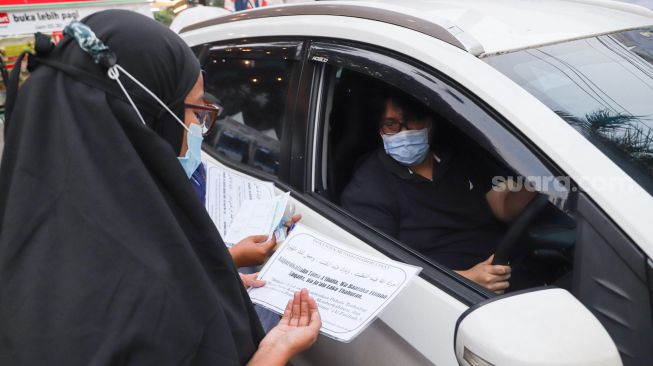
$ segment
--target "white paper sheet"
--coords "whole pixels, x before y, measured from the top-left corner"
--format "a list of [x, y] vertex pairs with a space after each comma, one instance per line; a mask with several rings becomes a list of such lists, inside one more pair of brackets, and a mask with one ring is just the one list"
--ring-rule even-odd
[[323, 323], [321, 333], [343, 342], [349, 342], [367, 327], [421, 269], [417, 267], [382, 258], [378, 258], [350, 248], [318, 234], [304, 226], [298, 224], [260, 272], [259, 277], [267, 281], [264, 287], [249, 290], [252, 301], [280, 314], [295, 291], [305, 287], [317, 301]]
[[242, 203], [240, 208], [227, 230], [227, 234], [224, 238], [225, 243], [235, 243], [250, 235], [266, 235], [270, 237], [277, 227], [282, 219], [284, 211], [288, 201], [289, 193], [285, 193], [271, 199], [263, 200], [247, 200]]
[[224, 238], [236, 214], [244, 201], [249, 200], [270, 199], [274, 197], [274, 184], [270, 182], [262, 182], [230, 171], [209, 161], [205, 161], [207, 176], [207, 183], [206, 208], [222, 237]]

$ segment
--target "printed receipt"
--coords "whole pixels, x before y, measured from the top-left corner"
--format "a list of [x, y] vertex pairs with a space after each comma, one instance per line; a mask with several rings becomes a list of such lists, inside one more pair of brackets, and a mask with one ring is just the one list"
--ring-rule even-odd
[[250, 289], [249, 294], [252, 301], [282, 315], [288, 301], [294, 292], [302, 288], [307, 288], [318, 304], [323, 324], [320, 332], [341, 342], [349, 342], [364, 330], [397, 295], [422, 268], [382, 258], [377, 258], [365, 253], [348, 248], [344, 245], [324, 237], [298, 224], [260, 272], [259, 277], [267, 281], [266, 285], [260, 288]]
[[208, 212], [223, 239], [236, 214], [239, 210], [243, 202], [247, 200], [255, 200], [272, 199], [274, 196], [274, 185], [270, 182], [262, 182], [230, 171], [209, 161], [206, 161], [207, 181], [207, 192], [205, 205]]

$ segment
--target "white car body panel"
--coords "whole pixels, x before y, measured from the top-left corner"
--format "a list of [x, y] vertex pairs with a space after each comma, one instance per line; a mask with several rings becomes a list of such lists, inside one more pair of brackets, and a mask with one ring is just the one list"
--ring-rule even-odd
[[[649, 257], [653, 256], [653, 226], [649, 223], [653, 213], [653, 198], [620, 168], [573, 128], [538, 100], [498, 71], [467, 52], [423, 34], [401, 27], [374, 21], [332, 16], [286, 16], [288, 17], [258, 19], [251, 21], [241, 21], [184, 33], [182, 37], [192, 46], [203, 43], [231, 39], [270, 36], [314, 36], [346, 39], [376, 45], [408, 55], [437, 69], [452, 78], [482, 99], [506, 118], [556, 163], [600, 206]], [[603, 184], [607, 181], [619, 183], [620, 189]]]

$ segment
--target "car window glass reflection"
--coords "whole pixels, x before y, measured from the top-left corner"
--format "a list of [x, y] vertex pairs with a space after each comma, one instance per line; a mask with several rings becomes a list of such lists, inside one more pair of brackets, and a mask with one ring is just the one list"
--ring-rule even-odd
[[653, 194], [653, 104], [653, 29], [640, 29], [525, 50], [486, 58], [486, 62], [509, 77], [541, 101], [577, 130], [617, 164], [646, 190]]
[[224, 110], [216, 127], [205, 141], [212, 145], [217, 153], [225, 158], [234, 162], [249, 165], [266, 173], [277, 175], [279, 170], [280, 141], [283, 130], [283, 122], [286, 106], [288, 83], [292, 62], [287, 60], [226, 58], [217, 56], [210, 56], [204, 66], [207, 76], [207, 93], [215, 97]]

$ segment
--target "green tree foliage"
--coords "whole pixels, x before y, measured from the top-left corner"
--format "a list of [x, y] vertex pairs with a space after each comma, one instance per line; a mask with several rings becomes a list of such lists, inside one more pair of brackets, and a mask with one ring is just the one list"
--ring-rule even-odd
[[165, 9], [164, 9], [154, 13], [154, 18], [158, 21], [168, 26], [170, 25], [175, 16], [171, 8], [167, 8]]
[[613, 151], [617, 151], [628, 156], [632, 161], [644, 166], [649, 173], [653, 173], [653, 130], [647, 124], [643, 122], [643, 117], [617, 113], [606, 109], [603, 109], [587, 113], [584, 117], [580, 118], [564, 111], [556, 111], [556, 113], [589, 138], [594, 141], [600, 141], [603, 145], [607, 146]]

